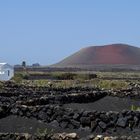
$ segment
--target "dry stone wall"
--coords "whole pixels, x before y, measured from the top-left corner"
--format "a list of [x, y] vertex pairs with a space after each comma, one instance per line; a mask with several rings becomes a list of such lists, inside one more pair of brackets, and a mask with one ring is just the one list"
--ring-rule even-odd
[[[83, 88], [78, 87], [76, 88], [70, 88], [66, 89], [62, 88], [56, 89], [58, 88], [37, 87], [27, 86], [29, 87], [19, 85], [9, 82], [7, 82], [4, 87], [0, 91], [0, 119], [10, 115], [14, 115], [24, 117], [30, 118], [34, 118], [48, 124], [57, 126], [64, 129], [72, 129], [79, 130], [86, 129], [92, 133], [103, 134], [116, 134], [122, 131], [126, 134], [128, 133], [138, 135], [140, 134], [139, 129], [140, 131], [140, 112], [138, 111], [124, 110], [120, 112], [116, 112], [110, 111], [106, 112], [93, 110], [93, 111], [78, 110], [74, 110], [70, 108], [64, 108], [61, 104], [70, 103], [87, 103], [96, 101], [106, 96], [115, 96], [123, 98], [135, 98], [140, 99], [140, 87], [133, 84], [131, 88], [124, 90], [101, 90], [97, 88], [87, 88], [89, 87]], [[17, 134], [6, 134], [0, 134], [0, 140], [2, 136], [3, 137], [8, 139], [9, 137], [13, 137], [16, 139], [21, 137]], [[29, 139], [33, 137], [31, 136]], [[23, 137], [25, 136], [20, 136]]]

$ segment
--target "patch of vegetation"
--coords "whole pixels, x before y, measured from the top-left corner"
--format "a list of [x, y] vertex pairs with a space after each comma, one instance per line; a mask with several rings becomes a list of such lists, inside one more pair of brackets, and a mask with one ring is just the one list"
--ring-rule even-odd
[[47, 128], [43, 129], [39, 129], [38, 127], [36, 134], [37, 137], [42, 138], [46, 138], [51, 135], [53, 134], [53, 129], [49, 130]]
[[129, 82], [128, 82], [124, 80], [106, 80], [98, 79], [86, 80], [82, 79], [79, 79], [75, 80], [22, 80], [22, 84], [26, 85], [39, 86], [50, 87], [50, 85], [51, 84], [52, 86], [51, 87], [56, 88], [62, 88], [79, 87], [95, 87], [107, 89], [125, 89], [129, 87]]
[[47, 87], [48, 85], [49, 80], [22, 80], [22, 84], [27, 85], [27, 86], [30, 85], [35, 87], [38, 86]]
[[75, 80], [89, 80], [97, 78], [97, 75], [96, 74], [88, 73], [80, 73], [75, 76]]
[[74, 72], [30, 72], [32, 71], [28, 72], [28, 76], [31, 77], [29, 76], [34, 77], [38, 77], [38, 78], [42, 76], [42, 77], [45, 76], [49, 79], [62, 80], [72, 80], [81, 79], [88, 80], [93, 79], [97, 77], [97, 75], [93, 73], [82, 73], [78, 72], [80, 73]]
[[75, 73], [63, 73], [57, 72], [59, 73], [52, 73], [51, 77], [52, 75], [52, 78], [59, 80], [74, 80], [76, 75]]
[[107, 89], [124, 89], [128, 88], [129, 84], [129, 83], [123, 80], [107, 80], [95, 79], [97, 80], [92, 80], [92, 83], [96, 85], [98, 86], [96, 87]]
[[26, 72], [17, 72], [19, 73], [15, 73], [14, 77], [11, 79], [14, 80], [17, 84], [22, 82], [22, 80], [27, 80], [29, 76], [30, 75]]
[[140, 72], [97, 72], [98, 77], [103, 78], [107, 78], [105, 77], [110, 78], [140, 78]]
[[134, 111], [140, 111], [140, 106], [131, 105], [131, 110]]
[[97, 75], [96, 74], [84, 73], [79, 73], [65, 72], [52, 72], [54, 73], [50, 73], [50, 77], [54, 78], [52, 79], [61, 80], [79, 80], [77, 79], [89, 80], [97, 77]]
[[[109, 77], [109, 76], [114, 78], [117, 77], [122, 77], [120, 78], [127, 77], [135, 76], [140, 73], [136, 73], [136, 75], [134, 75], [134, 73], [110, 72], [99, 72], [95, 74], [94, 72], [27, 72], [19, 72], [15, 74], [14, 78], [13, 78], [15, 82], [20, 83], [22, 83], [26, 85], [39, 86], [46, 86], [50, 87], [49, 83], [51, 83], [52, 87], [60, 88], [79, 87], [95, 87], [107, 89], [125, 89], [129, 87], [129, 83], [132, 83], [132, 80], [117, 80], [113, 79], [107, 80], [99, 78], [102, 77]], [[43, 75], [43, 76], [45, 75], [49, 78], [47, 79], [29, 80], [27, 79], [31, 76], [29, 75]], [[135, 82], [139, 83], [139, 82], [135, 80]]]

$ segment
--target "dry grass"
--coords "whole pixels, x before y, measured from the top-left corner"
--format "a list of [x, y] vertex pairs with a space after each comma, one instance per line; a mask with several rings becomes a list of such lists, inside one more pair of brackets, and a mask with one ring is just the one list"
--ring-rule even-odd
[[140, 78], [140, 72], [97, 72], [98, 77], [103, 78], [107, 78], [105, 77], [110, 78]]
[[[72, 87], [97, 87], [107, 89], [125, 89], [129, 87], [129, 82], [130, 84], [131, 80], [104, 80], [99, 78], [103, 78], [107, 77], [114, 78], [140, 78], [140, 72], [98, 72], [96, 73], [98, 78], [90, 79], [89, 78], [89, 74], [94, 74], [94, 72], [81, 72], [83, 73], [79, 72], [79, 73], [77, 72], [75, 73], [76, 75], [70, 73], [58, 72], [45, 73], [41, 72], [33, 72], [33, 74], [49, 74], [54, 77], [60, 78], [60, 80], [48, 80], [50, 79], [42, 80], [26, 80], [25, 78], [28, 76], [27, 73], [17, 73], [13, 79], [18, 83], [21, 83], [26, 85], [41, 86], [49, 86], [48, 82], [51, 82], [53, 87], [57, 87], [57, 88], [61, 87], [65, 88]], [[66, 79], [68, 78], [68, 80], [62, 80], [61, 79], [62, 76], [66, 76]], [[140, 83], [140, 82], [135, 80], [135, 81], [132, 82], [139, 83]]]

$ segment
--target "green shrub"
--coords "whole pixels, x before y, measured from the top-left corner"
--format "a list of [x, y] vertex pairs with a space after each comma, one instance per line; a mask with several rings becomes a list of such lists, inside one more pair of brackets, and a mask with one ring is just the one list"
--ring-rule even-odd
[[134, 111], [140, 111], [140, 106], [131, 105], [131, 110]]
[[45, 138], [46, 136], [46, 139], [48, 135], [52, 135], [53, 133], [53, 129], [49, 130], [47, 128], [43, 129], [39, 129], [38, 127], [36, 134], [37, 137], [42, 138], [42, 137]]
[[97, 78], [97, 75], [95, 74], [84, 73], [80, 73], [75, 75], [75, 80], [89, 80]]
[[23, 79], [24, 81], [24, 79], [27, 80], [29, 76], [26, 72], [18, 72], [20, 73], [15, 73], [14, 77], [11, 79], [13, 80], [17, 83], [21, 83]]
[[74, 73], [52, 73], [52, 78], [59, 80], [74, 80], [74, 77], [77, 75]]
[[128, 83], [123, 80], [107, 80], [97, 79], [93, 79], [95, 80], [91, 80], [91, 82], [94, 86], [95, 85], [100, 88], [109, 89], [123, 89], [128, 88], [129, 83]]

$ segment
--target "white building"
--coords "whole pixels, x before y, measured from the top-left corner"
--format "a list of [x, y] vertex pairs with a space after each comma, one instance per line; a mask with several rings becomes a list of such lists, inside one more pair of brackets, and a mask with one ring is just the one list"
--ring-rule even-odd
[[14, 67], [6, 63], [0, 63], [0, 81], [7, 81], [11, 79], [14, 75]]

